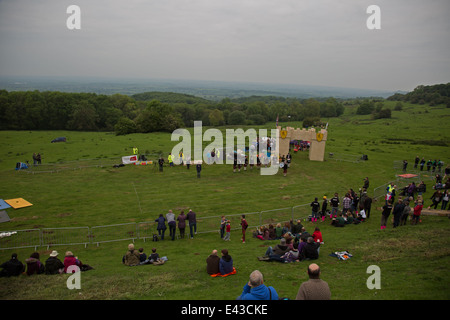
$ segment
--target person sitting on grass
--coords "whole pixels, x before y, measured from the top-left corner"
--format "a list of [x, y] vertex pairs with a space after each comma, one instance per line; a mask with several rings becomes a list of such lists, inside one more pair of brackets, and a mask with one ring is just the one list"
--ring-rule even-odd
[[344, 227], [345, 225], [345, 220], [342, 215], [342, 213], [339, 213], [339, 216], [337, 218], [333, 218], [332, 221], [331, 225], [334, 225], [336, 227]]
[[13, 253], [10, 260], [0, 265], [0, 269], [1, 267], [2, 269], [0, 272], [0, 277], [3, 277], [18, 276], [21, 274], [25, 271], [25, 267], [23, 263], [22, 262], [18, 260], [17, 255], [16, 253]]
[[311, 237], [310, 236], [307, 240], [306, 245], [301, 249], [303, 250], [299, 253], [301, 261], [302, 260], [314, 260], [319, 258], [319, 251], [320, 243], [316, 242], [313, 241], [315, 240]]
[[220, 257], [218, 257], [218, 253], [217, 250], [214, 249], [211, 254], [210, 254], [206, 260], [206, 265], [207, 263], [206, 270], [209, 275], [215, 274], [217, 274], [220, 272], [219, 267]]
[[248, 283], [245, 284], [243, 290], [241, 294], [236, 300], [278, 300], [278, 295], [275, 289], [271, 286], [267, 287], [264, 283], [263, 274], [259, 271], [255, 269], [250, 275]]
[[265, 256], [265, 257], [269, 258], [264, 260], [270, 260], [283, 262], [284, 260], [280, 257], [282, 256], [287, 252], [289, 251], [289, 248], [286, 243], [286, 238], [281, 238], [280, 243], [273, 247], [273, 249], [270, 245], [266, 251]]
[[219, 270], [222, 275], [228, 274], [232, 272], [233, 270], [233, 260], [229, 253], [227, 249], [222, 249], [221, 254], [222, 252], [222, 256], [219, 262]]
[[157, 265], [164, 264], [165, 261], [164, 260], [160, 258], [159, 254], [156, 252], [157, 250], [156, 248], [152, 248], [152, 253], [149, 257], [149, 261], [154, 265]]
[[299, 253], [298, 249], [294, 248], [290, 250], [283, 255], [282, 254], [281, 258], [285, 263], [289, 263], [293, 262], [298, 261], [299, 257]]
[[50, 257], [46, 260], [45, 267], [45, 273], [48, 275], [60, 274], [64, 272], [64, 267], [65, 267], [61, 260], [60, 261], [57, 257], [59, 253], [58, 252], [54, 250], [50, 255]]
[[136, 251], [134, 245], [132, 243], [128, 245], [128, 250], [126, 253], [123, 258], [123, 264], [125, 264], [127, 266], [136, 266], [140, 264], [140, 255], [137, 249]]
[[140, 261], [141, 265], [146, 259], [147, 261], [147, 256], [144, 252], [144, 249], [143, 248], [139, 248], [138, 252], [139, 251]]
[[40, 256], [38, 252], [33, 252], [30, 256], [30, 257], [25, 260], [27, 266], [26, 270], [27, 268], [26, 274], [30, 276], [30, 275], [37, 274], [41, 274], [45, 272], [45, 266], [40, 260]]

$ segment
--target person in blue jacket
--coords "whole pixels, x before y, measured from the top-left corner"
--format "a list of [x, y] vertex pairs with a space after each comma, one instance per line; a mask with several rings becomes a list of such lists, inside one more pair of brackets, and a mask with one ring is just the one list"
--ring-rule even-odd
[[250, 278], [248, 283], [244, 286], [242, 294], [236, 300], [279, 300], [278, 295], [276, 291], [273, 287], [264, 285], [263, 276], [259, 270], [255, 270], [250, 274]]
[[222, 252], [222, 256], [219, 262], [219, 270], [222, 275], [228, 274], [232, 272], [233, 270], [233, 260], [231, 256], [229, 254], [227, 249], [222, 249], [221, 254]]

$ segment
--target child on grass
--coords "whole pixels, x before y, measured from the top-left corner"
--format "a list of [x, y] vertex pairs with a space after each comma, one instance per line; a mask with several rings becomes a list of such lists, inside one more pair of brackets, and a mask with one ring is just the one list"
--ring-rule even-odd
[[230, 241], [231, 228], [230, 221], [231, 220], [227, 220], [225, 228], [226, 233], [223, 239], [225, 241]]

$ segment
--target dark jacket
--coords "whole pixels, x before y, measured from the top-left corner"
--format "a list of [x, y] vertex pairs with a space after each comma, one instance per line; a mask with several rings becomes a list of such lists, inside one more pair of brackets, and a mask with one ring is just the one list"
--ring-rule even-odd
[[280, 255], [280, 256], [285, 254], [288, 250], [289, 252], [289, 247], [287, 245], [283, 245], [279, 244], [273, 247], [273, 254]]
[[60, 273], [60, 269], [64, 269], [64, 265], [61, 260], [60, 260], [56, 257], [50, 257], [46, 260], [45, 267], [45, 274], [51, 275], [54, 274], [58, 274]]
[[27, 258], [25, 261], [27, 265], [27, 272], [26, 270], [27, 275], [40, 274], [45, 272], [45, 266], [38, 259], [30, 257], [31, 258]]
[[300, 254], [302, 259], [318, 259], [319, 256], [318, 252], [317, 248], [318, 249], [320, 245], [321, 244], [314, 242], [311, 243], [307, 242], [302, 249], [302, 251]]
[[189, 213], [188, 211], [187, 217], [189, 221], [190, 224], [195, 223], [196, 223], [196, 213], [192, 211], [190, 211]]
[[177, 217], [178, 223], [178, 228], [183, 229], [187, 226], [186, 225], [185, 221], [187, 218], [187, 216], [183, 214], [182, 216], [181, 214]]
[[15, 258], [13, 258], [8, 261], [0, 265], [0, 268], [3, 268], [1, 275], [6, 277], [13, 276], [17, 276], [24, 272], [25, 268], [25, 267], [22, 262]]
[[163, 230], [167, 229], [165, 222], [166, 219], [162, 216], [158, 217], [155, 221], [156, 222], [158, 222], [157, 229], [158, 230]]
[[231, 256], [229, 255], [225, 255], [227, 256], [222, 256], [222, 257], [219, 262], [219, 268], [220, 272], [222, 275], [230, 273], [233, 271], [233, 261]]
[[207, 265], [206, 268], [207, 273], [211, 275], [212, 274], [216, 274], [220, 272], [219, 266], [220, 258], [219, 256], [211, 254], [206, 260]]

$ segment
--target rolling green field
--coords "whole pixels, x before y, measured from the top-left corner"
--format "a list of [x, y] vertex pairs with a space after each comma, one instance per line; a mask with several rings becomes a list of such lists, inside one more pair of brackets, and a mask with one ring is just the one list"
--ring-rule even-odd
[[[450, 162], [448, 121], [450, 116], [449, 108], [404, 104], [402, 111], [393, 111], [391, 119], [372, 120], [370, 116], [358, 116], [350, 106], [340, 118], [321, 119], [329, 122], [325, 162], [310, 162], [306, 152], [296, 152], [286, 178], [281, 170], [275, 176], [262, 176], [257, 169], [233, 173], [231, 165], [203, 165], [202, 176], [198, 180], [194, 167], [165, 167], [161, 174], [154, 165], [113, 168], [122, 156], [131, 155], [134, 145], [155, 162], [160, 153], [167, 155], [178, 142], [170, 141], [169, 133], [135, 134], [120, 136], [103, 132], [0, 131], [0, 199], [23, 198], [32, 203], [31, 207], [6, 210], [12, 221], [0, 224], [0, 231], [52, 228], [81, 227], [147, 222], [152, 222], [171, 208], [175, 213], [192, 208], [200, 220], [215, 221], [218, 229], [220, 218], [207, 218], [223, 215], [235, 215], [309, 204], [315, 197], [332, 196], [336, 191], [342, 196], [350, 187], [358, 191], [367, 175], [370, 181], [369, 196], [375, 188], [395, 179], [400, 172], [394, 169], [394, 161], [408, 160], [410, 170], [416, 156], [442, 160], [447, 166]], [[120, 261], [130, 241], [121, 241], [99, 244], [38, 247], [42, 262], [46, 260], [52, 250], [58, 250], [62, 259], [66, 250], [71, 250], [84, 262], [95, 268], [81, 274], [81, 290], [69, 290], [66, 286], [67, 275], [0, 278], [0, 299], [114, 300], [119, 299], [184, 300], [233, 300], [239, 295], [251, 272], [258, 268], [264, 275], [265, 283], [274, 287], [280, 296], [294, 299], [301, 283], [307, 280], [307, 262], [286, 264], [258, 261], [257, 257], [279, 241], [262, 241], [251, 237], [252, 228], [248, 230], [246, 244], [241, 243], [237, 220], [232, 225], [231, 242], [223, 242], [216, 232], [202, 233], [202, 222], [194, 239], [168, 240], [168, 229], [165, 241], [155, 242], [136, 240], [136, 247], [143, 247], [148, 255], [154, 245], [161, 256], [167, 256], [169, 261], [161, 266], [124, 267]], [[341, 300], [446, 300], [450, 298], [448, 269], [450, 265], [450, 221], [447, 217], [423, 216], [420, 225], [380, 230], [381, 202], [374, 202], [370, 220], [362, 224], [336, 228], [332, 227], [329, 220], [315, 224], [321, 228], [325, 243], [321, 248], [318, 262], [322, 271], [322, 278], [330, 284], [332, 299]], [[206, 274], [206, 259], [212, 250], [228, 248], [238, 273], [224, 278], [213, 278]], [[61, 168], [60, 172], [31, 174], [14, 170], [16, 162], [30, 160], [34, 151], [42, 154], [44, 168]], [[381, 289], [368, 289], [366, 283], [369, 276], [367, 269], [372, 264], [381, 268]], [[0, 263], [8, 260], [12, 252], [16, 252], [22, 262], [33, 252], [34, 248], [0, 250]], [[330, 256], [331, 252], [348, 250], [353, 256], [350, 260], [340, 261]], [[424, 173], [428, 188], [424, 206], [430, 205], [432, 173]], [[67, 143], [49, 143], [54, 137], [67, 136]], [[305, 221], [305, 228], [312, 233], [316, 225]], [[293, 122], [280, 125], [297, 127], [302, 124]], [[363, 154], [368, 155], [368, 161], [357, 161]], [[393, 108], [394, 102], [385, 101], [385, 107]], [[85, 163], [102, 166], [80, 168]], [[294, 218], [303, 218], [307, 211], [303, 211]], [[260, 221], [251, 219], [252, 225], [257, 225]], [[264, 128], [275, 128], [274, 122]]]

